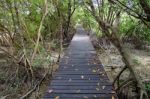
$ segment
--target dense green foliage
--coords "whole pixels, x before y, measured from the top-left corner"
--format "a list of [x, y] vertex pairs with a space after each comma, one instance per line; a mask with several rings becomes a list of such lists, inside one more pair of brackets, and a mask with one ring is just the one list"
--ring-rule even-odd
[[[30, 86], [25, 90], [28, 90], [33, 87], [42, 76], [45, 73], [49, 71], [50, 73], [53, 72], [53, 64], [58, 60], [61, 53], [62, 47], [65, 42], [65, 39], [70, 38], [74, 32], [74, 28], [72, 24], [75, 23], [71, 19], [70, 13], [73, 14], [75, 10], [76, 6], [76, 1], [60, 0], [1, 0], [0, 7], [0, 51], [5, 52], [5, 57], [2, 59], [7, 61], [8, 66], [3, 65], [0, 70], [4, 71], [0, 74], [0, 79], [5, 83], [0, 84], [6, 87], [2, 90], [0, 96], [4, 96], [8, 93], [12, 93], [16, 90], [16, 94], [22, 92], [17, 92], [16, 88], [17, 89], [24, 87], [24, 84]], [[14, 76], [11, 79], [12, 74]], [[1, 75], [6, 75], [2, 77]], [[38, 77], [35, 76], [38, 75]]]
[[[14, 74], [19, 75], [27, 76], [27, 80], [33, 82], [34, 78], [36, 78], [34, 74], [37, 68], [45, 68], [45, 63], [47, 67], [50, 66], [52, 62], [52, 56], [53, 52], [57, 52], [57, 53], [61, 54], [63, 47], [64, 43], [69, 43], [75, 31], [76, 26], [80, 24], [88, 31], [92, 31], [96, 33], [97, 37], [109, 36], [113, 43], [114, 38], [113, 37], [115, 33], [122, 40], [126, 39], [133, 40], [135, 45], [142, 46], [147, 44], [145, 43], [150, 43], [150, 0], [89, 0], [1, 0], [0, 3], [0, 50], [7, 54], [7, 58], [11, 58], [12, 63], [17, 64], [13, 68], [15, 67]], [[21, 81], [22, 76], [17, 76], [12, 81]], [[146, 85], [146, 87], [149, 91], [149, 85]], [[5, 75], [8, 77], [10, 75]], [[18, 85], [16, 83], [15, 87]], [[18, 70], [16, 74], [16, 70]]]

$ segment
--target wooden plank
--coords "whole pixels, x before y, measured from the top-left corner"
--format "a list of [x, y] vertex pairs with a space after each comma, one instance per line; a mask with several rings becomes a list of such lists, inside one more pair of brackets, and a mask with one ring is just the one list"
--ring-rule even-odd
[[69, 72], [62, 72], [64, 71], [57, 73], [57, 75], [102, 75], [103, 76], [107, 74], [103, 73], [98, 74], [98, 72], [71, 72], [67, 71]]
[[85, 71], [89, 72], [87, 71], [92, 71], [92, 69], [90, 68], [78, 68], [80, 67], [74, 68], [62, 67], [61, 67], [56, 71], [60, 72], [58, 71], [83, 71], [81, 70]]
[[58, 71], [57, 75], [60, 71], [61, 73], [66, 72], [64, 73], [68, 72], [79, 73], [80, 74], [81, 73], [85, 73], [85, 74], [89, 72], [90, 73], [95, 73], [97, 74], [106, 73], [102, 70], [97, 70], [97, 71], [93, 69], [94, 70], [89, 69], [83, 70], [74, 69], [76, 70], [72, 69], [74, 70], [61, 69], [63, 70], [58, 69], [57, 73]]
[[85, 52], [70, 52], [63, 55], [68, 56], [68, 55], [75, 56], [79, 56], [77, 55], [82, 56], [80, 55], [84, 56], [86, 55], [93, 56], [97, 56], [96, 52], [92, 53], [91, 53], [87, 51]]
[[103, 69], [102, 65], [103, 66], [104, 65], [98, 64], [92, 64], [86, 63], [88, 64], [60, 64], [59, 63], [60, 67], [65, 67], [63, 66], [68, 67], [89, 67], [89, 68], [93, 67], [97, 67], [101, 69]]
[[59, 67], [58, 71], [85, 71], [89, 72], [87, 71], [98, 70], [103, 71], [105, 70], [101, 67], [93, 67], [89, 68], [79, 67], [67, 67], [63, 66], [65, 67]]
[[64, 56], [64, 58], [77, 59], [92, 59], [97, 57], [95, 56], [88, 56], [84, 55], [86, 56], [71, 56], [73, 57], [69, 56]]
[[71, 55], [73, 56], [65, 56], [63, 57], [75, 59], [77, 58], [80, 59], [85, 58], [92, 59], [97, 57], [95, 56], [90, 55], [86, 55], [82, 56], [82, 55], [75, 56]]
[[109, 83], [111, 81], [107, 80], [90, 80], [92, 79], [84, 80], [80, 79], [82, 80], [74, 80], [70, 79], [68, 80], [53, 80], [52, 83], [71, 83], [69, 82], [78, 83], [87, 83], [85, 82], [92, 83], [96, 83], [94, 82], [98, 83], [96, 82], [105, 83]]
[[67, 51], [66, 50], [65, 55], [68, 55], [73, 54], [71, 55], [78, 54], [96, 54], [96, 51], [78, 51], [80, 52], [75, 51], [73, 52]]
[[77, 57], [87, 57], [92, 58], [90, 57], [95, 58], [98, 56], [95, 54], [70, 54], [68, 55], [64, 55], [64, 57], [76, 58]]
[[59, 73], [61, 74], [58, 73], [54, 76], [58, 76], [63, 77], [63, 76], [68, 77], [66, 76], [73, 77], [82, 77], [80, 76], [89, 77], [93, 77], [91, 76], [96, 77], [107, 77], [107, 75], [105, 74], [91, 74], [90, 73], [88, 74], [89, 73], [85, 74], [80, 73], [82, 74], [78, 73], [69, 73], [71, 74], [67, 73]]
[[72, 70], [76, 71], [81, 70], [87, 70], [88, 73], [89, 70], [93, 71], [91, 70], [101, 69], [98, 67], [90, 67], [92, 68], [84, 67], [79, 68], [81, 67], [67, 67], [63, 66], [65, 67], [59, 67], [58, 71], [62, 70], [63, 72], [63, 70], [66, 71]]
[[77, 69], [69, 70], [65, 69], [67, 70], [63, 69], [65, 70], [61, 69], [62, 70], [59, 69], [57, 74], [61, 73], [61, 74], [65, 73], [64, 74], [68, 73], [66, 74], [70, 73], [68, 74], [98, 74], [96, 75], [101, 74], [105, 74], [105, 71], [101, 70], [94, 69], [90, 70], [91, 69], [81, 70]]
[[115, 97], [117, 96], [113, 94], [99, 94], [101, 93], [95, 94], [61, 94], [57, 93], [51, 94], [45, 93], [48, 95], [45, 95], [44, 99], [47, 99], [45, 98], [50, 99], [50, 98], [53, 99], [57, 97], [59, 97], [61, 99], [68, 99], [66, 98], [71, 99], [113, 99], [113, 98], [112, 97], [115, 99], [118, 99], [116, 98]]
[[59, 68], [60, 69], [66, 68], [71, 69], [72, 69], [72, 70], [77, 68], [85, 70], [88, 69], [99, 69], [100, 71], [100, 69], [104, 70], [103, 67], [90, 65], [82, 65], [81, 63], [81, 66], [75, 64], [71, 64], [67, 65], [68, 64], [64, 65], [60, 65]]
[[[80, 59], [76, 58], [78, 59], [72, 59], [68, 58], [70, 59], [66, 58], [64, 58], [59, 61], [61, 62], [67, 62], [65, 61], [72, 62], [83, 62], [81, 61], [87, 62], [96, 61], [100, 61], [97, 59], [86, 59], [88, 58], [84, 59], [86, 58]], [[100, 64], [101, 64], [101, 63], [100, 62]]]
[[91, 74], [87, 75], [86, 74], [82, 75], [83, 74], [75, 74], [77, 75], [72, 74], [74, 75], [70, 74], [71, 75], [63, 74], [65, 75], [59, 74], [61, 75], [57, 74], [53, 77], [65, 77], [78, 78], [94, 78], [107, 77], [107, 75], [97, 75], [93, 74], [95, 75]]
[[71, 79], [69, 78], [76, 79], [82, 79], [80, 80], [85, 79], [103, 79], [107, 77], [105, 76], [106, 77], [102, 77], [95, 75], [97, 76], [93, 75], [88, 76], [84, 75], [73, 75], [71, 76], [67, 75], [69, 76], [63, 75], [58, 75], [56, 76], [55, 74], [54, 78], [57, 79]]
[[[112, 96], [105, 96], [105, 97], [99, 96], [99, 97], [94, 97], [94, 96], [93, 97], [92, 96], [87, 97], [87, 96], [83, 96], [83, 97], [73, 97], [73, 96], [70, 96], [70, 97], [62, 97], [61, 95], [60, 97], [59, 96], [56, 96], [56, 97], [48, 97], [48, 98], [45, 97], [44, 99], [54, 99], [59, 97], [59, 99], [117, 99], [117, 98], [109, 98], [112, 97]], [[114, 97], [114, 96], [113, 96]]]
[[104, 70], [102, 68], [100, 69], [95, 68], [95, 70], [93, 66], [93, 68], [85, 68], [75, 67], [71, 68], [67, 67], [63, 68], [64, 67], [59, 67], [57, 71], [58, 72], [92, 72], [96, 71], [96, 70], [100, 72], [104, 72]]
[[115, 93], [111, 90], [95, 90], [97, 89], [93, 90], [88, 89], [90, 90], [83, 90], [77, 89], [79, 90], [70, 89], [72, 90], [53, 90], [52, 94], [53, 93], [57, 93], [66, 94], [72, 94], [76, 93], [85, 94], [99, 94], [97, 93], [102, 94], [110, 94]]
[[96, 66], [102, 67], [103, 66], [100, 62], [100, 64], [90, 64], [86, 63], [88, 64], [58, 64], [61, 66], [73, 66], [71, 65], [78, 66], [82, 66], [80, 67], [85, 66], [90, 66], [95, 67], [93, 66], [97, 67]]
[[86, 85], [78, 86], [73, 86], [69, 85], [71, 86], [51, 86], [47, 88], [50, 89], [55, 89], [53, 90], [58, 89], [62, 89], [60, 90], [66, 89], [71, 90], [72, 89], [79, 90], [77, 89], [85, 90], [94, 89], [92, 90], [96, 89], [100, 90], [103, 89], [108, 90], [106, 89], [110, 90], [114, 90], [113, 89], [111, 85], [105, 86], [99, 86], [95, 85], [89, 86], [87, 87]]
[[99, 61], [99, 59], [95, 57], [96, 58], [88, 58], [90, 59], [87, 58], [83, 59], [85, 58], [81, 59], [78, 59], [74, 58], [76, 59], [72, 58], [72, 59], [68, 57], [69, 58], [62, 58], [61, 61], [66, 61], [64, 60], [73, 61]]
[[92, 64], [90, 65], [97, 64], [101, 64], [101, 62], [93, 61], [66, 61], [68, 60], [58, 63], [61, 65], [65, 64], [63, 65], [70, 64], [78, 64], [81, 65], [79, 64], [83, 65], [85, 64], [88, 65]]
[[[80, 78], [74, 77], [76, 78], [64, 77], [56, 77], [52, 79], [55, 80], [70, 80], [68, 79], [77, 80], [83, 80], [80, 76]], [[89, 79], [92, 80], [100, 80], [100, 79], [104, 80], [108, 80], [108, 78], [99, 78], [101, 77], [97, 78], [85, 78], [84, 76], [84, 80], [89, 80]]]
[[90, 70], [101, 69], [103, 68], [97, 67], [90, 67], [84, 66], [86, 67], [81, 66], [83, 67], [79, 67], [69, 66], [71, 67], [63, 66], [65, 67], [60, 66], [58, 70], [69, 70], [67, 71], [71, 70], [75, 70], [73, 71], [80, 70], [88, 70], [86, 71]]
[[51, 86], [58, 86], [56, 85], [61, 86], [59, 85], [64, 86], [68, 85], [69, 87], [69, 85], [76, 86], [86, 85], [87, 86], [98, 85], [103, 86], [112, 85], [110, 83], [106, 83], [96, 82], [86, 82], [82, 83], [78, 82], [80, 83], [76, 82], [75, 83], [73, 82], [68, 82], [64, 83], [58, 82], [60, 83], [53, 83], [52, 81]]

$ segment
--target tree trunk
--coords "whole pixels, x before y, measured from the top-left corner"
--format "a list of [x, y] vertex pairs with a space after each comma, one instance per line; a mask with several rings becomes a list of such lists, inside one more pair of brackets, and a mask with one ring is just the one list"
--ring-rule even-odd
[[147, 0], [139, 0], [141, 6], [146, 14], [147, 20], [148, 21], [150, 21], [150, 5], [149, 5]]
[[136, 71], [134, 66], [136, 65], [134, 63], [133, 65], [132, 59], [130, 55], [128, 50], [127, 50], [125, 46], [124, 48], [122, 41], [121, 42], [119, 35], [118, 37], [119, 31], [119, 26], [120, 12], [117, 13], [115, 22], [117, 23], [113, 25], [112, 25], [106, 21], [101, 18], [102, 17], [97, 16], [96, 11], [93, 4], [92, 0], [89, 0], [91, 1], [87, 4], [90, 6], [91, 10], [89, 8], [89, 10], [92, 14], [99, 25], [100, 29], [101, 27], [102, 33], [103, 33], [107, 36], [110, 41], [114, 44], [122, 56], [122, 59], [125, 64], [133, 76], [134, 80], [136, 81], [138, 86], [136, 87], [139, 87], [141, 92], [144, 93], [145, 97], [146, 95], [146, 99], [148, 99], [148, 96], [145, 90], [145, 88], [141, 80], [138, 75], [135, 71]]

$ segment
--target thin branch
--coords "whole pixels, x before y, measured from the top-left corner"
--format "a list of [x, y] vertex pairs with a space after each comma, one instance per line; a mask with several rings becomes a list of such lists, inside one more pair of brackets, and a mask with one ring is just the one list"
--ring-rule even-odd
[[28, 97], [31, 93], [35, 91], [37, 87], [41, 85], [41, 84], [45, 78], [47, 76], [48, 72], [46, 72], [41, 80], [30, 90], [24, 95], [21, 97], [20, 98], [20, 99], [24, 99]]
[[45, 11], [42, 17], [38, 31], [38, 35], [35, 47], [32, 55], [31, 62], [32, 63], [36, 53], [38, 49], [40, 39], [41, 35], [42, 26], [46, 16], [47, 16], [48, 12], [48, 9], [47, 0], [45, 0]]
[[117, 75], [117, 76], [113, 82], [113, 87], [115, 83], [118, 79], [119, 80], [120, 75], [127, 69], [127, 66], [125, 66]]
[[[121, 4], [121, 7], [123, 7], [133, 12], [134, 14], [131, 14], [130, 12], [126, 11], [128, 13], [134, 17], [139, 19], [142, 19], [146, 21], [149, 21], [147, 18], [144, 18], [145, 17], [140, 14], [122, 3], [122, 2], [119, 1], [119, 0], [114, 0], [120, 4]], [[136, 14], [135, 16], [134, 14]], [[118, 4], [116, 3], [116, 4]], [[137, 16], [136, 16], [137, 15]]]

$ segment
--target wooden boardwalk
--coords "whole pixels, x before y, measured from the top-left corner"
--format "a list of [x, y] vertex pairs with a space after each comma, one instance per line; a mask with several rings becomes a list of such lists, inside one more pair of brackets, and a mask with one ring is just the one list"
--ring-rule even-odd
[[108, 78], [103, 68], [103, 67], [98, 59], [95, 49], [94, 49], [90, 40], [88, 36], [82, 28], [78, 28], [77, 31], [77, 32], [73, 38], [71, 43], [66, 52], [64, 56], [61, 60], [59, 66], [60, 64], [60, 66], [51, 83], [43, 99], [117, 99], [116, 95], [112, 89], [112, 84], [110, 83]]

